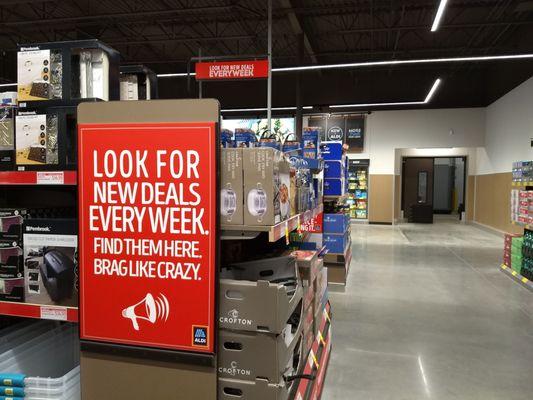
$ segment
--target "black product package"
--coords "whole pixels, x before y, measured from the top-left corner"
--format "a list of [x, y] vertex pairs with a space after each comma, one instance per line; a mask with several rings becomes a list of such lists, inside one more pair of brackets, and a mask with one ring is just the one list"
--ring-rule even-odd
[[22, 244], [22, 228], [23, 220], [28, 217], [27, 210], [23, 209], [0, 208], [0, 241], [3, 241], [17, 244], [21, 246]]
[[16, 108], [12, 106], [0, 106], [0, 170], [12, 170], [14, 166], [15, 144], [14, 145], [15, 127], [15, 119], [14, 112]]
[[23, 229], [25, 277], [25, 288], [26, 302], [44, 305], [56, 305], [77, 307], [78, 303], [78, 296], [77, 221], [73, 219], [32, 219], [24, 221]]
[[12, 242], [0, 241], [0, 301], [24, 302], [24, 269], [22, 259], [23, 252], [21, 248]]

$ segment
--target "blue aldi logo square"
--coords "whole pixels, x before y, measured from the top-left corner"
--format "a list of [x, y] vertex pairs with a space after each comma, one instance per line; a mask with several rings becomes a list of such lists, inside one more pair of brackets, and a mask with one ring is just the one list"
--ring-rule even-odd
[[193, 346], [206, 347], [208, 346], [208, 332], [207, 327], [193, 326]]

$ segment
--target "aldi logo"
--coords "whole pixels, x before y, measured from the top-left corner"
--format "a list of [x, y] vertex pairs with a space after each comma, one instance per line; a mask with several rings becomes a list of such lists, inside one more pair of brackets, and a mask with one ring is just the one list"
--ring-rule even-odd
[[193, 346], [206, 347], [208, 343], [208, 332], [207, 327], [205, 327], [193, 326]]

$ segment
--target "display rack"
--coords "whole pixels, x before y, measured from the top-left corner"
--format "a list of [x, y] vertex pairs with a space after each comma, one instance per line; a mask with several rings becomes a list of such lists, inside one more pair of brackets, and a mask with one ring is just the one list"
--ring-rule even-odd
[[500, 267], [501, 271], [503, 272], [512, 279], [531, 291], [533, 291], [533, 281], [530, 280], [517, 273], [517, 272], [513, 270], [508, 266], [504, 264], [503, 263]]
[[38, 319], [53, 320], [73, 322], [78, 323], [78, 307], [71, 307], [49, 306], [35, 304], [0, 301], [0, 315], [13, 316], [18, 317]]
[[0, 171], [0, 185], [77, 185], [77, 171]]

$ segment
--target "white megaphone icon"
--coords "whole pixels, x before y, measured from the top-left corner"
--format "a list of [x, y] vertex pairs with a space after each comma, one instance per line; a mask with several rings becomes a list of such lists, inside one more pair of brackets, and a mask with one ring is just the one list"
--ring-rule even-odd
[[132, 322], [133, 327], [136, 331], [140, 331], [138, 320], [144, 320], [154, 324], [158, 319], [166, 321], [169, 315], [169, 304], [167, 299], [162, 293], [158, 298], [154, 298], [149, 292], [144, 299], [133, 305], [123, 309], [122, 314], [123, 318], [129, 318]]

